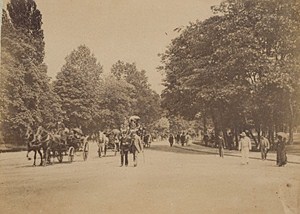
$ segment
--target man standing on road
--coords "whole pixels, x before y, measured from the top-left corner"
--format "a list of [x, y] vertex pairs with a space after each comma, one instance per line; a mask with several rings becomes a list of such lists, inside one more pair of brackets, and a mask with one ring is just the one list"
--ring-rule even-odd
[[219, 151], [219, 156], [223, 158], [224, 158], [224, 152], [225, 142], [223, 136], [222, 138], [222, 133], [221, 131], [218, 135], [216, 140], [217, 140]]
[[176, 136], [176, 144], [179, 144], [180, 140], [180, 133], [178, 132]]
[[251, 142], [250, 138], [246, 136], [245, 132], [242, 132], [240, 135], [239, 147], [239, 151], [241, 151], [242, 162], [243, 166], [245, 164], [249, 164], [249, 152], [251, 149]]
[[183, 146], [184, 146], [186, 139], [186, 137], [185, 132], [183, 132], [180, 137], [182, 147]]
[[138, 153], [143, 152], [143, 147], [141, 139], [136, 133], [137, 132], [132, 132], [132, 151], [133, 155], [134, 167], [138, 166], [137, 165], [137, 163]]
[[125, 166], [128, 166], [128, 153], [130, 149], [131, 143], [131, 138], [126, 136], [126, 134], [124, 133], [122, 133], [120, 141], [120, 146], [121, 162], [121, 167], [122, 167], [124, 163], [124, 158], [125, 160]]
[[168, 141], [169, 141], [170, 145], [170, 147], [172, 147], [174, 142], [174, 135], [171, 133], [170, 133]]
[[261, 152], [261, 156], [262, 160], [266, 160], [268, 151], [270, 149], [270, 145], [269, 141], [266, 137], [262, 136], [261, 137], [261, 141], [259, 147], [258, 145], [258, 150], [259, 148]]

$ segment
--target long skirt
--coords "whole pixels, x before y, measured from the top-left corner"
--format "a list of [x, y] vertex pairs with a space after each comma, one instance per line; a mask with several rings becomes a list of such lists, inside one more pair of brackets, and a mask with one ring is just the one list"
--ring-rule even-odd
[[287, 162], [286, 150], [281, 148], [278, 148], [277, 153], [277, 165], [279, 166], [283, 166], [288, 163]]

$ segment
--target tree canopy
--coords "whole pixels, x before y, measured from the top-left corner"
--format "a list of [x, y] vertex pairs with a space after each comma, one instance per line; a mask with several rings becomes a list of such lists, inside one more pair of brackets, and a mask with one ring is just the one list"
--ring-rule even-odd
[[44, 55], [44, 46], [42, 24], [42, 17], [34, 1], [12, 0], [7, 6], [7, 11], [3, 9], [2, 16], [1, 39], [1, 126], [5, 141], [12, 143], [22, 143], [22, 133], [24, 132], [25, 126], [30, 125], [36, 126], [42, 123], [46, 125], [52, 122], [60, 114], [60, 106], [54, 104], [55, 108], [51, 108], [50, 103], [54, 103], [57, 97], [51, 92], [49, 78], [47, 75], [47, 66], [43, 63]]
[[163, 106], [170, 111], [171, 115], [181, 115], [187, 118], [193, 118], [200, 113], [204, 117], [211, 117], [216, 130], [235, 129], [255, 128], [259, 130], [270, 131], [287, 129], [291, 131], [294, 125], [294, 119], [299, 113], [299, 62], [299, 29], [300, 25], [299, 2], [292, 0], [285, 1], [277, 0], [260, 0], [256, 1], [246, 0], [237, 1], [233, 0], [227, 0], [212, 8], [216, 15], [203, 21], [196, 21], [185, 28], [179, 36], [172, 41], [165, 53], [161, 55], [162, 63], [161, 70], [165, 71], [166, 75], [165, 84], [166, 88], [163, 92]]

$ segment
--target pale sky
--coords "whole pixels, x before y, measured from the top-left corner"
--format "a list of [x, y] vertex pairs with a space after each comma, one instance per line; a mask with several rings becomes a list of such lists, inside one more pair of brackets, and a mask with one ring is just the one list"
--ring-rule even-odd
[[212, 15], [210, 7], [218, 4], [221, 0], [84, 0], [36, 0], [37, 5], [43, 16], [43, 27], [45, 40], [45, 61], [48, 66], [48, 75], [54, 78], [65, 62], [65, 58], [72, 50], [76, 49], [79, 45], [84, 44], [89, 47], [103, 67], [105, 72], [109, 72], [112, 65], [119, 60], [131, 63], [136, 62], [138, 69], [145, 69], [151, 85], [153, 89], [160, 93], [163, 88], [161, 85], [163, 76], [156, 69], [160, 64], [160, 59], [157, 55], [164, 52], [172, 39], [179, 35], [178, 33], [173, 31], [176, 27], [185, 26], [196, 20], [203, 20]]

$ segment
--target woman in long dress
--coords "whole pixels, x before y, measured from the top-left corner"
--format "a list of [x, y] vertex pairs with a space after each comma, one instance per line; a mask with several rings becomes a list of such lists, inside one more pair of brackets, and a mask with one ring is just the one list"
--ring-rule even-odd
[[277, 134], [278, 141], [277, 144], [277, 164], [279, 167], [284, 166], [287, 164], [286, 147], [286, 137], [280, 134]]

